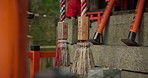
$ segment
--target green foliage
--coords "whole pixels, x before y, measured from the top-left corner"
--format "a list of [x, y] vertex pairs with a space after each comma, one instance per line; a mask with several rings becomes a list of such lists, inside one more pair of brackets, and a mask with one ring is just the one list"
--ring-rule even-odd
[[[29, 22], [30, 27], [29, 30], [29, 36], [30, 34], [33, 38], [33, 43], [37, 45], [55, 45], [56, 43], [56, 28], [59, 16], [59, 1], [57, 0], [31, 0], [30, 3], [30, 11], [34, 13], [40, 14], [41, 15], [38, 17], [33, 18], [35, 19], [30, 19]], [[47, 16], [48, 17], [43, 17], [41, 16], [42, 14], [46, 14]]]
[[31, 8], [32, 12], [43, 14], [44, 14], [44, 13], [50, 16], [60, 17], [59, 16], [59, 1], [57, 0], [33, 0], [32, 3], [32, 8], [31, 6], [32, 10]]

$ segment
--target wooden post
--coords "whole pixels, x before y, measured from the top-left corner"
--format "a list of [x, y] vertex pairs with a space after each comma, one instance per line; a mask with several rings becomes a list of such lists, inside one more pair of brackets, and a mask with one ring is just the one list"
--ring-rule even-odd
[[25, 78], [29, 77], [27, 75], [27, 0], [1, 0], [0, 5], [0, 39], [0, 73], [1, 78]]
[[30, 78], [33, 78], [36, 72], [37, 73], [38, 73], [40, 69], [40, 51], [39, 53], [40, 47], [38, 46], [32, 46], [31, 49], [32, 56], [30, 64]]
[[88, 40], [89, 36], [88, 35], [88, 30], [89, 26], [88, 28], [89, 23], [88, 25], [89, 21], [88, 22], [89, 18], [84, 16], [81, 17], [79, 17], [78, 20], [78, 40]]
[[56, 52], [40, 52], [39, 50], [39, 46], [35, 46], [31, 47], [32, 52], [31, 50], [28, 54], [28, 58], [31, 60], [30, 65], [30, 78], [34, 78], [34, 75], [40, 71], [40, 58], [49, 58], [56, 57]]

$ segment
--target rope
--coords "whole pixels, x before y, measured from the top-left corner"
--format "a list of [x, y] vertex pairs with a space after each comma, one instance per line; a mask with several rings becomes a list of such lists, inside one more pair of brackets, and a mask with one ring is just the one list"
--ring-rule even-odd
[[81, 16], [84, 16], [86, 12], [88, 9], [87, 4], [87, 0], [81, 0]]
[[60, 0], [60, 19], [61, 23], [65, 18], [66, 8], [66, 0]]

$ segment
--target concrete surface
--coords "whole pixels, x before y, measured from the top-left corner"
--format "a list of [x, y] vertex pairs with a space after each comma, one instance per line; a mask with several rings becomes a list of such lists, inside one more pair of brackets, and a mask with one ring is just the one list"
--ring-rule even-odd
[[33, 44], [32, 36], [27, 35], [28, 48], [28, 53], [30, 50], [30, 48]]
[[97, 68], [99, 67], [89, 70], [88, 77], [89, 78], [121, 78], [121, 70], [120, 69], [108, 68]]
[[[119, 68], [129, 70], [135, 71], [148, 72], [148, 47], [136, 47], [122, 46], [118, 46], [102, 45], [93, 45], [95, 46], [91, 46], [91, 48], [92, 50], [95, 63], [96, 66], [109, 67]], [[75, 45], [69, 45], [69, 49], [71, 57], [71, 59], [72, 59], [75, 51], [77, 46]], [[74, 60], [72, 60], [70, 60], [72, 61]]]
[[131, 72], [122, 71], [121, 73], [121, 77], [124, 78], [148, 78], [148, 75], [147, 74], [143, 74]]
[[71, 19], [69, 19], [68, 22], [68, 40], [67, 40], [69, 44], [76, 44], [77, 42], [77, 30], [78, 20], [73, 18]]

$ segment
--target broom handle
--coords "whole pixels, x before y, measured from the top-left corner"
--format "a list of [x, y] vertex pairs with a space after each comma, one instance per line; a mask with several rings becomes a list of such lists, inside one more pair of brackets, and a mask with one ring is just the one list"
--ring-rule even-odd
[[96, 32], [99, 33], [103, 34], [102, 33], [104, 28], [107, 23], [108, 20], [110, 16], [110, 14], [115, 2], [115, 0], [109, 0], [109, 1], [103, 14], [103, 16], [100, 23], [99, 24]]
[[138, 30], [141, 20], [143, 12], [145, 0], [138, 0], [137, 6], [135, 12], [132, 22], [131, 27], [130, 25], [130, 29], [129, 32], [130, 30], [128, 37], [128, 39], [133, 40], [135, 40], [136, 36], [136, 34]]
[[138, 0], [137, 6], [135, 12], [132, 22], [131, 26], [130, 27], [130, 31], [133, 32], [137, 33], [138, 29], [139, 26], [141, 21], [140, 21], [142, 17], [144, 6], [145, 0]]

